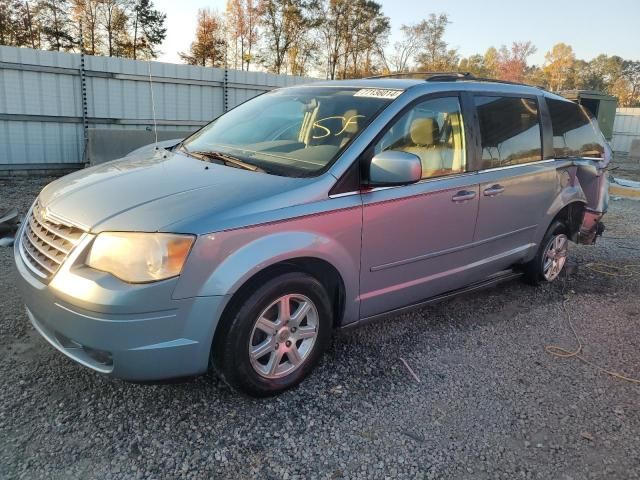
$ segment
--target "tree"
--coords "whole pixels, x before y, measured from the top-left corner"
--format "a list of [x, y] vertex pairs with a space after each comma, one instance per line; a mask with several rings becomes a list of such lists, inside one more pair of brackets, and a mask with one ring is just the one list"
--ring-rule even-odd
[[[524, 78], [524, 82], [528, 84], [538, 86], [549, 90], [549, 76], [545, 73], [544, 69], [538, 66], [534, 65], [532, 66], [527, 66], [525, 70]], [[571, 88], [572, 84], [571, 81], [571, 77], [569, 77], [569, 82], [565, 84], [563, 88]]]
[[26, 44], [28, 36], [21, 19], [23, 7], [22, 1], [17, 0], [5, 0], [0, 3], [0, 45], [4, 45], [21, 46]]
[[480, 54], [475, 54], [465, 58], [461, 59], [457, 69], [461, 72], [466, 72], [470, 73], [475, 76], [480, 77], [487, 77], [491, 76], [487, 67], [485, 63], [485, 57]]
[[591, 68], [591, 62], [577, 59], [573, 65], [572, 77], [573, 88], [580, 90], [582, 89], [587, 90], [600, 90], [604, 91], [605, 87], [602, 78], [597, 75], [599, 74]]
[[529, 41], [524, 42], [513, 42], [510, 49], [503, 45], [498, 52], [498, 78], [509, 81], [518, 82], [522, 82], [526, 73], [527, 63], [527, 58], [536, 52], [536, 47]]
[[301, 0], [262, 0], [260, 7], [260, 19], [263, 29], [263, 34], [266, 44], [262, 56], [262, 60], [267, 69], [277, 74], [281, 73], [286, 60], [286, 56], [288, 51], [311, 25], [311, 20], [307, 14], [307, 5]]
[[260, 19], [260, 13], [257, 4], [257, 0], [245, 0], [245, 7], [246, 43], [246, 47], [243, 59], [246, 64], [246, 70], [248, 71], [251, 63], [253, 60], [253, 51], [259, 39], [259, 32], [258, 27]]
[[456, 70], [459, 62], [459, 56], [456, 49], [449, 49], [447, 43], [443, 40], [447, 25], [451, 23], [446, 14], [440, 14], [438, 15], [431, 13], [427, 19], [418, 23], [421, 53], [418, 54], [416, 60], [421, 69], [429, 71], [445, 71]]
[[288, 50], [286, 59], [287, 69], [290, 74], [302, 76], [308, 74], [311, 66], [317, 60], [318, 46], [318, 40], [308, 33], [306, 33]]
[[629, 98], [629, 106], [637, 105], [640, 101], [640, 61], [623, 61], [623, 76], [627, 81], [630, 89]]
[[571, 46], [564, 43], [557, 43], [550, 51], [545, 54], [545, 58], [546, 62], [543, 70], [549, 79], [549, 86], [551, 90], [559, 91], [566, 87], [571, 75], [575, 61], [575, 55]]
[[419, 29], [416, 25], [401, 25], [402, 40], [395, 42], [393, 47], [394, 49], [393, 53], [389, 56], [387, 64], [387, 69], [396, 73], [408, 71], [411, 61], [415, 56], [418, 49], [420, 40]]
[[116, 50], [122, 50], [122, 36], [124, 31], [126, 31], [126, 15], [125, 10], [127, 6], [126, 0], [100, 0], [101, 8], [102, 23], [101, 24], [105, 31], [107, 36], [108, 56], [117, 56]]
[[609, 86], [613, 85], [623, 74], [623, 59], [618, 56], [609, 56], [602, 54], [592, 60], [589, 64], [592, 74], [598, 81], [599, 86], [601, 90], [607, 90]]
[[237, 68], [239, 63], [241, 70], [248, 70], [253, 57], [252, 52], [258, 40], [258, 24], [260, 19], [259, 11], [256, 5], [256, 0], [228, 0], [225, 19], [227, 29], [234, 68]]
[[495, 47], [491, 47], [487, 49], [484, 55], [484, 59], [483, 63], [489, 77], [492, 78], [498, 78], [500, 71], [500, 56], [498, 51]]
[[132, 56], [134, 60], [139, 57], [146, 58], [156, 58], [158, 53], [156, 48], [161, 45], [166, 37], [166, 29], [165, 24], [166, 16], [167, 15], [155, 9], [152, 0], [136, 0], [133, 6], [133, 27]]
[[246, 21], [244, 9], [244, 5], [242, 0], [228, 0], [225, 15], [226, 28], [229, 36], [230, 55], [233, 63], [233, 68], [238, 69], [238, 63], [243, 70], [243, 63], [246, 29]]
[[220, 14], [207, 8], [201, 9], [198, 12], [196, 32], [196, 38], [191, 44], [189, 53], [179, 52], [179, 56], [187, 63], [193, 65], [216, 67], [220, 67], [225, 65], [226, 48], [227, 48], [223, 20]]
[[111, 24], [111, 41], [110, 46], [112, 52], [111, 56], [119, 57], [132, 58], [133, 54], [133, 41], [129, 26], [129, 22], [130, 18], [126, 9], [125, 11], [126, 4], [124, 4], [115, 8], [112, 13]]
[[74, 26], [71, 20], [71, 10], [68, 0], [41, 0], [39, 3], [39, 14], [42, 27], [42, 32], [50, 50], [60, 51], [73, 49], [77, 43], [72, 32]]
[[348, 26], [348, 14], [350, 7], [350, 3], [346, 0], [329, 0], [318, 6], [319, 10], [317, 17], [319, 20], [319, 31], [322, 44], [322, 50], [326, 52], [326, 77], [332, 80], [336, 78], [338, 64], [341, 58], [345, 53], [344, 45], [346, 40], [344, 33]]
[[24, 0], [23, 17], [24, 25], [27, 37], [26, 45], [34, 49], [38, 49], [41, 48], [41, 41], [42, 27], [38, 19], [39, 17], [40, 6], [38, 5], [32, 6], [28, 0]]
[[100, 11], [100, 4], [101, 0], [73, 0], [72, 11], [74, 19], [76, 23], [81, 23], [83, 28], [83, 43], [85, 51], [94, 56], [100, 52], [100, 48], [104, 42], [104, 37], [100, 29], [99, 17]]
[[386, 45], [389, 29], [389, 18], [383, 15], [381, 3], [371, 0], [325, 0], [311, 8], [312, 12], [310, 16], [309, 25], [316, 26], [320, 38], [319, 45], [320, 55], [324, 57], [326, 77], [331, 79], [363, 76], [378, 72], [386, 67], [388, 62], [385, 58], [384, 49]]
[[229, 36], [230, 52], [233, 62], [234, 68], [238, 68], [239, 63], [241, 70], [248, 69], [252, 59], [252, 51], [258, 39], [258, 31], [259, 13], [254, 0], [228, 0], [225, 18], [227, 31]]
[[351, 41], [347, 42], [348, 50], [344, 58], [349, 60], [350, 66], [346, 61], [342, 78], [366, 76], [377, 73], [378, 68], [375, 64], [379, 53], [385, 47], [390, 27], [389, 18], [382, 13], [382, 5], [373, 0], [358, 0], [353, 6], [351, 23]]

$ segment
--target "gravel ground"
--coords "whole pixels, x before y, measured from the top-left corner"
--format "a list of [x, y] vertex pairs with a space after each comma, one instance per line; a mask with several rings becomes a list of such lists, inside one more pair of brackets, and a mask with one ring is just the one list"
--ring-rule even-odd
[[[617, 265], [640, 264], [640, 202], [621, 200], [611, 202], [605, 237], [594, 247], [573, 247], [574, 272], [553, 284], [534, 288], [517, 281], [353, 330], [338, 333], [319, 368], [299, 388], [272, 399], [258, 401], [238, 396], [210, 375], [181, 383], [141, 386], [101, 376], [74, 364], [45, 343], [30, 327], [14, 286], [11, 248], [0, 249], [0, 478], [279, 478], [534, 478], [539, 479], [640, 478], [640, 387], [604, 374], [575, 359], [557, 359], [544, 352], [545, 344], [575, 345], [561, 308], [564, 297], [584, 345], [585, 357], [603, 366], [640, 378], [640, 272], [628, 278], [604, 276], [590, 271], [585, 264], [597, 260]], [[46, 179], [0, 180], [0, 205], [18, 205], [23, 213]], [[416, 383], [399, 358], [404, 358], [421, 381]]]

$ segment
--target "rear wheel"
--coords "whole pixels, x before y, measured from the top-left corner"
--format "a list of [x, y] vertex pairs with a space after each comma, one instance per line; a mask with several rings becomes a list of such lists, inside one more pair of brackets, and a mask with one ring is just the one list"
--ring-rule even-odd
[[565, 266], [568, 254], [569, 243], [568, 230], [565, 224], [560, 221], [554, 221], [547, 231], [534, 259], [525, 265], [525, 277], [530, 284], [538, 284], [541, 282], [552, 282], [558, 277]]
[[257, 289], [231, 311], [225, 320], [220, 336], [214, 344], [212, 356], [214, 366], [222, 378], [233, 388], [249, 395], [259, 397], [277, 394], [298, 384], [312, 369], [318, 361], [326, 347], [330, 338], [332, 322], [332, 311], [329, 298], [322, 284], [313, 277], [303, 273], [286, 273], [273, 278]]

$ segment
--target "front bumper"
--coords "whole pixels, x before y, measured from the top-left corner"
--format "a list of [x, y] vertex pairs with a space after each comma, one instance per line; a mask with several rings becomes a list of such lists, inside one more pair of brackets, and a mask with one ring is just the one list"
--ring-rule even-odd
[[71, 267], [77, 257], [73, 253], [49, 284], [44, 284], [30, 272], [16, 248], [15, 255], [18, 286], [26, 305], [28, 317], [39, 333], [57, 349], [77, 362], [94, 370], [128, 380], [147, 381], [189, 376], [204, 373], [208, 367], [210, 350], [215, 329], [225, 303], [225, 296], [198, 297], [175, 300], [170, 297], [177, 279], [143, 285], [128, 285], [107, 274], [82, 267]]

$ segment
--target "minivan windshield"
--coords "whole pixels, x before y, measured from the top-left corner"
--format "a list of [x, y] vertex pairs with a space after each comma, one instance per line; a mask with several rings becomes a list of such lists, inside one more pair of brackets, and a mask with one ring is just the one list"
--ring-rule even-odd
[[334, 87], [291, 87], [263, 94], [238, 106], [209, 124], [182, 143], [179, 150], [196, 158], [222, 163], [226, 165], [246, 168], [284, 176], [301, 177], [316, 175], [330, 165], [349, 144], [401, 91], [382, 89], [365, 89]]

